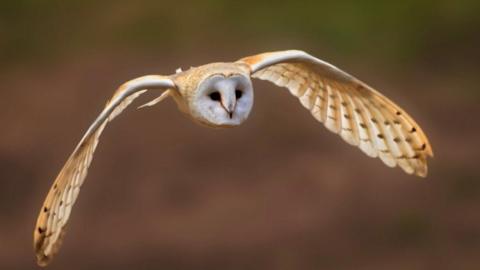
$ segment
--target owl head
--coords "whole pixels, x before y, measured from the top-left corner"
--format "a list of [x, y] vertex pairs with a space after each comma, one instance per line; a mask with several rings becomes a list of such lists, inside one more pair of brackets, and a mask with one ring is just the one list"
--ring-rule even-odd
[[189, 106], [190, 114], [195, 120], [201, 124], [213, 127], [230, 127], [237, 126], [244, 122], [248, 117], [253, 105], [253, 89], [250, 77], [241, 67], [237, 67], [220, 63], [215, 63], [204, 66], [202, 74], [198, 74], [198, 83], [192, 87], [189, 97]]

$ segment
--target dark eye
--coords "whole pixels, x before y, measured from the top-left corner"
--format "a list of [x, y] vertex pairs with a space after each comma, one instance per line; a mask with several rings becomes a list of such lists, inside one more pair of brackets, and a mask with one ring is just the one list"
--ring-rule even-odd
[[243, 93], [241, 90], [235, 90], [235, 93], [236, 99], [240, 99], [242, 97]]
[[221, 96], [219, 92], [216, 91], [211, 93], [210, 92], [209, 96], [211, 99], [211, 100], [215, 101], [219, 101], [221, 100]]

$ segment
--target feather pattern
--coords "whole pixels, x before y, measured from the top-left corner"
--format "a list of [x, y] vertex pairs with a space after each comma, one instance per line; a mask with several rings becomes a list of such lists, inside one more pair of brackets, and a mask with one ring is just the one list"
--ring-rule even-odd
[[73, 206], [78, 196], [81, 187], [85, 179], [101, 134], [108, 122], [111, 121], [127, 107], [133, 100], [146, 91], [145, 88], [160, 88], [175, 87], [172, 81], [160, 76], [146, 76], [128, 82], [121, 86], [107, 104], [101, 114], [91, 126], [67, 161], [57, 177], [48, 193], [38, 217], [34, 233], [34, 247], [37, 257], [37, 261], [39, 265], [43, 266], [47, 265], [58, 250], [61, 244], [65, 232], [65, 228]]
[[302, 105], [311, 112], [318, 121], [323, 122], [327, 129], [338, 134], [347, 142], [352, 145], [357, 146], [366, 154], [371, 157], [378, 157], [389, 167], [400, 166], [407, 174], [414, 174], [425, 177], [427, 173], [427, 156], [434, 156], [429, 141], [419, 126], [404, 110], [387, 98], [372, 88], [352, 76], [329, 64], [300, 51], [284, 51], [286, 52], [266, 53], [245, 58], [238, 61], [250, 65], [252, 77], [269, 81], [278, 86], [288, 88], [291, 94], [299, 98]]

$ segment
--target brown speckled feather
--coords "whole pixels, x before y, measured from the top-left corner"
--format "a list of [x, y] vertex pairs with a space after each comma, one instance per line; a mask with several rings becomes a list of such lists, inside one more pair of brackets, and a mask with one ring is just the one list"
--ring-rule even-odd
[[34, 247], [37, 257], [37, 261], [39, 265], [43, 266], [47, 265], [58, 250], [61, 244], [65, 229], [68, 220], [73, 206], [86, 176], [101, 134], [107, 123], [112, 120], [128, 106], [133, 100], [146, 91], [145, 88], [160, 88], [164, 89], [176, 87], [170, 79], [159, 76], [146, 76], [128, 82], [121, 86], [114, 95], [100, 115], [90, 127], [85, 135], [67, 161], [54, 182], [46, 198], [39, 214], [34, 232]]
[[331, 131], [338, 134], [348, 143], [357, 146], [370, 157], [378, 157], [389, 167], [399, 166], [407, 173], [425, 177], [427, 173], [427, 156], [433, 156], [431, 145], [421, 128], [404, 110], [380, 93], [352, 76], [329, 64], [300, 51], [286, 51], [280, 52], [260, 54], [239, 60], [240, 63], [246, 63], [251, 67], [252, 77], [270, 81], [278, 86], [288, 88], [293, 95], [299, 98], [302, 105], [309, 110], [316, 119], [321, 122]]

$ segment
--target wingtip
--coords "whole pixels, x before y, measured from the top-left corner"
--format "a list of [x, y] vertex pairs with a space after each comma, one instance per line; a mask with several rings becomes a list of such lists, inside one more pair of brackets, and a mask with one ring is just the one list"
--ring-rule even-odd
[[57, 240], [53, 243], [49, 243], [50, 239], [43, 234], [34, 234], [34, 250], [36, 257], [37, 264], [42, 267], [46, 266], [50, 263], [62, 244], [65, 234], [65, 226], [60, 231]]
[[434, 153], [432, 148], [433, 147], [429, 146], [428, 157], [429, 155], [432, 159], [434, 157]]
[[42, 247], [44, 242], [45, 237], [41, 234], [37, 234], [37, 230], [34, 233], [34, 253], [35, 251], [37, 265], [41, 267], [44, 267], [48, 265], [51, 259], [51, 258], [42, 251]]
[[428, 174], [427, 172], [423, 173], [419, 173], [415, 174], [417, 176], [424, 179], [427, 178]]
[[426, 178], [428, 174], [428, 168], [426, 164], [425, 165], [415, 170], [414, 175], [415, 175], [421, 178]]
[[38, 266], [43, 267], [45, 267], [50, 263], [51, 259], [51, 258], [43, 254], [38, 254], [37, 252], [37, 259], [36, 261]]

